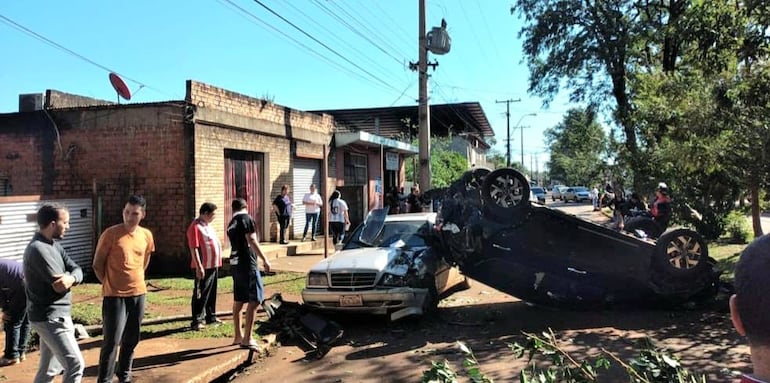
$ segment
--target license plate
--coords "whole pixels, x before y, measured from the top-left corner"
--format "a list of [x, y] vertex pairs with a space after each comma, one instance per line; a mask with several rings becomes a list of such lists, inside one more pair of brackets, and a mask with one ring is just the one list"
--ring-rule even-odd
[[340, 297], [340, 306], [343, 307], [348, 307], [363, 306], [363, 303], [361, 295], [344, 295]]

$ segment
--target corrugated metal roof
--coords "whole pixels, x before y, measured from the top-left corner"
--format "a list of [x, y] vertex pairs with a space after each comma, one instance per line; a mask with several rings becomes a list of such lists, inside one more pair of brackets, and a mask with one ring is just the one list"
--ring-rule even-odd
[[[341, 131], [357, 131], [361, 130], [381, 136], [389, 138], [403, 134], [409, 134], [410, 130], [407, 126], [407, 120], [412, 125], [418, 125], [418, 106], [402, 106], [400, 107], [386, 107], [351, 109], [314, 110], [309, 112], [316, 113], [324, 113], [333, 115]], [[484, 137], [494, 136], [494, 132], [479, 102], [468, 102], [464, 103], [442, 104], [430, 104], [431, 133], [435, 135], [446, 136], [451, 132], [455, 134], [461, 133], [474, 134]], [[417, 131], [412, 131], [414, 137]]]

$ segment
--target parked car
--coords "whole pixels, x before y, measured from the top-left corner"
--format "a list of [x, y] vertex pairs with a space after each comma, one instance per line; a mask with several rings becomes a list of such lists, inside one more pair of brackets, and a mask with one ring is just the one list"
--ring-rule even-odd
[[535, 201], [540, 203], [545, 204], [546, 196], [546, 192], [544, 188], [540, 187], [532, 187], [531, 191], [533, 192], [536, 197], [537, 201]]
[[552, 200], [552, 201], [556, 201], [557, 199], [561, 200], [562, 198], [562, 193], [568, 188], [564, 185], [557, 185], [552, 188], [551, 196]]
[[[439, 297], [453, 289], [469, 287], [469, 282], [456, 268], [451, 266], [426, 243], [426, 238], [434, 229], [436, 213], [420, 213], [389, 215], [381, 208], [370, 213], [367, 221], [360, 225], [348, 238], [340, 251], [312, 267], [308, 274], [305, 288], [302, 292], [303, 303], [313, 309], [325, 311], [389, 314], [392, 321], [408, 316], [429, 313], [437, 307]], [[378, 222], [373, 225], [366, 222]]]
[[[720, 271], [715, 268], [716, 261], [709, 256], [706, 241], [695, 231], [685, 228], [669, 228], [657, 239], [621, 232], [544, 205], [530, 203], [524, 196], [530, 192], [526, 177], [515, 169], [504, 168], [490, 171], [473, 170], [476, 174], [460, 179], [449, 187], [438, 218], [441, 227], [434, 233], [433, 248], [444, 256], [448, 262], [458, 265], [462, 273], [485, 284], [530, 303], [575, 309], [585, 309], [616, 305], [631, 307], [645, 305], [669, 307], [687, 302], [709, 302], [718, 292]], [[466, 183], [466, 179], [473, 179], [474, 183]]]
[[562, 195], [562, 199], [566, 202], [572, 201], [576, 202], [591, 201], [590, 192], [586, 187], [578, 186], [574, 187], [570, 187], [566, 189]]

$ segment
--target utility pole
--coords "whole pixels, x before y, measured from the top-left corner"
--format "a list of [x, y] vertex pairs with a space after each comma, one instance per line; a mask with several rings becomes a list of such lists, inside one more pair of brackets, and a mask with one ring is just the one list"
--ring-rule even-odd
[[427, 69], [427, 63], [426, 24], [425, 0], [419, 0], [418, 53], [418, 82], [419, 88], [418, 99], [419, 145], [420, 177], [420, 187], [423, 192], [431, 189], [430, 141], [430, 116], [428, 102], [428, 97], [427, 82], [428, 78]]
[[[418, 95], [419, 151], [420, 173], [420, 184], [421, 190], [426, 191], [432, 188], [431, 181], [430, 146], [430, 115], [428, 103], [428, 92], [427, 88], [428, 76], [427, 70], [429, 66], [435, 69], [439, 62], [428, 63], [428, 51], [438, 55], [449, 53], [451, 46], [451, 39], [446, 30], [446, 21], [442, 19], [441, 27], [435, 27], [426, 35], [426, 21], [425, 0], [419, 0], [418, 25], [418, 63], [410, 63], [410, 69], [418, 71], [418, 79], [419, 91]], [[427, 42], [430, 37], [430, 44]]]
[[505, 103], [506, 105], [507, 128], [506, 149], [506, 166], [509, 167], [511, 166], [511, 151], [510, 144], [511, 140], [510, 135], [510, 102], [520, 102], [522, 99], [508, 99], [503, 101], [496, 100], [495, 103]]

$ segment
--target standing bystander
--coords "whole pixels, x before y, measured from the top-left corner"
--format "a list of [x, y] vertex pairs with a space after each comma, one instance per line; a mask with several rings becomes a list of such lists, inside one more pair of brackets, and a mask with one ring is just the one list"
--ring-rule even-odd
[[39, 367], [33, 382], [52, 382], [55, 376], [63, 373], [62, 383], [78, 383], [82, 381], [85, 363], [77, 342], [71, 315], [71, 287], [83, 281], [83, 270], [68, 256], [58, 240], [62, 239], [69, 228], [69, 211], [61, 204], [45, 204], [37, 211], [37, 221], [39, 229], [24, 252], [25, 289], [27, 297], [27, 312], [31, 326], [40, 337], [40, 358]]
[[418, 185], [414, 185], [411, 189], [411, 192], [407, 198], [408, 212], [412, 213], [423, 212], [422, 204], [420, 200], [420, 189]]
[[753, 375], [743, 375], [741, 382], [746, 383], [752, 382], [765, 383], [770, 382], [770, 298], [770, 286], [767, 282], [767, 277], [770, 273], [770, 235], [765, 235], [756, 239], [743, 250], [735, 269], [735, 294], [731, 296], [729, 303], [732, 323], [739, 334], [748, 338], [753, 370]]
[[[233, 344], [245, 348], [253, 350], [259, 350], [259, 345], [252, 339], [252, 333], [255, 312], [258, 306], [264, 299], [264, 289], [258, 265], [257, 256], [263, 260], [265, 272], [270, 272], [270, 264], [260, 248], [256, 232], [256, 225], [252, 217], [248, 214], [246, 201], [240, 198], [232, 201], [233, 216], [227, 227], [227, 233], [231, 246], [230, 262], [232, 271], [234, 300], [233, 307], [233, 321], [235, 334]], [[242, 330], [241, 321], [241, 314], [244, 304], [247, 305], [244, 325]]]
[[[152, 231], [138, 225], [146, 215], [146, 201], [142, 196], [134, 195], [129, 198], [123, 209], [123, 223], [111, 226], [102, 233], [98, 241], [93, 262], [93, 269], [96, 276], [102, 284], [102, 317], [104, 337], [100, 351], [97, 382], [102, 383], [111, 382], [113, 375], [117, 375], [119, 382], [130, 382], [134, 351], [140, 339], [140, 327], [144, 315], [146, 287], [145, 280], [145, 271], [149, 263], [151, 254], [155, 249]], [[120, 346], [120, 354], [117, 364], [117, 372], [115, 364], [118, 346]]]
[[311, 184], [309, 193], [306, 193], [303, 197], [303, 203], [305, 207], [306, 220], [303, 232], [302, 241], [305, 241], [309, 225], [311, 229], [311, 240], [316, 241], [317, 225], [323, 201], [320, 195], [316, 192], [316, 188], [315, 184]]
[[289, 185], [283, 185], [281, 189], [281, 194], [275, 198], [272, 205], [279, 224], [279, 244], [288, 244], [286, 237], [286, 232], [289, 225], [292, 213], [292, 202], [289, 193]]
[[223, 322], [216, 317], [216, 306], [218, 271], [222, 264], [222, 248], [215, 229], [210, 225], [215, 217], [217, 206], [209, 201], [202, 204], [199, 210], [199, 215], [189, 226], [186, 233], [187, 241], [191, 256], [191, 262], [190, 266], [194, 273], [195, 281], [191, 301], [192, 317], [191, 326], [192, 330], [202, 330], [205, 326], [203, 322], [205, 318], [206, 324], [219, 324]]
[[329, 228], [332, 235], [333, 244], [336, 245], [344, 239], [344, 234], [346, 230], [346, 226], [350, 225], [347, 203], [342, 199], [340, 191], [335, 190], [330, 197], [329, 204], [330, 213], [329, 218]]
[[0, 263], [0, 307], [2, 314], [5, 336], [5, 346], [3, 356], [0, 360], [0, 367], [17, 364], [26, 358], [26, 350], [30, 332], [30, 325], [26, 310], [26, 298], [22, 263], [14, 260], [2, 259]]

